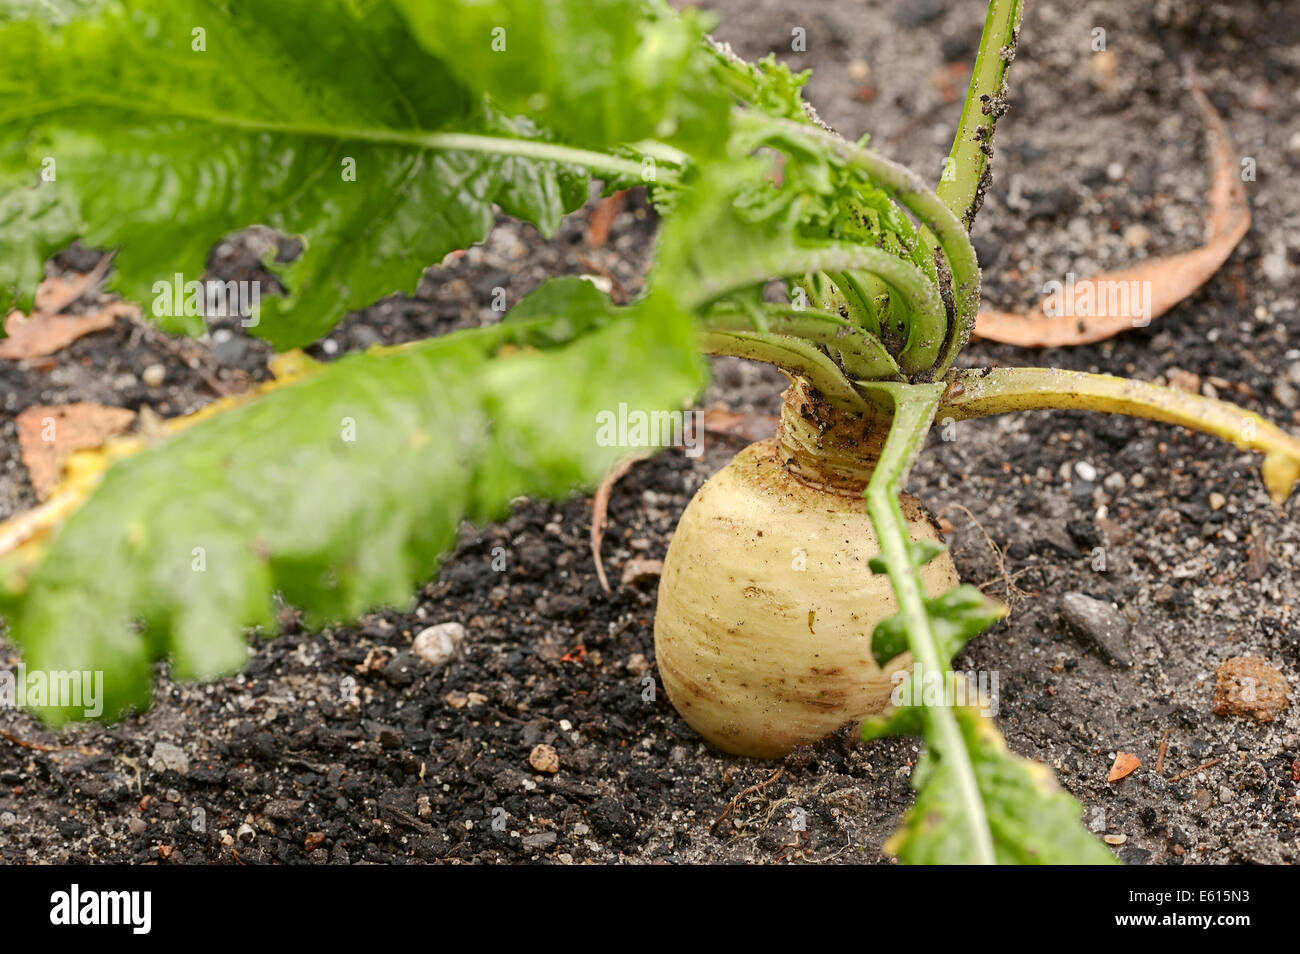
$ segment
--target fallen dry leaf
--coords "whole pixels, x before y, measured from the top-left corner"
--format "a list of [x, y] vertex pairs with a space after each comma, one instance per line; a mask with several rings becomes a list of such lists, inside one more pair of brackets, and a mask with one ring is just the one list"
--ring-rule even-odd
[[115, 301], [105, 305], [93, 314], [65, 315], [36, 312], [30, 318], [16, 310], [10, 313], [5, 322], [6, 338], [0, 342], [0, 359], [21, 360], [45, 356], [57, 352], [85, 335], [110, 328], [118, 318], [133, 315], [138, 311], [137, 306], [129, 302]]
[[43, 501], [60, 481], [63, 461], [75, 451], [102, 446], [109, 438], [119, 435], [128, 429], [135, 418], [135, 412], [127, 409], [82, 402], [58, 406], [32, 406], [20, 413], [16, 419], [21, 455], [38, 498]]
[[[973, 336], [1025, 347], [1059, 347], [1099, 342], [1163, 315], [1207, 281], [1221, 266], [1250, 227], [1251, 218], [1238, 168], [1237, 154], [1218, 113], [1193, 80], [1190, 90], [1204, 117], [1211, 144], [1212, 170], [1205, 244], [1188, 252], [1151, 259], [1135, 266], [1066, 284], [1055, 300], [1051, 295], [1030, 313], [980, 312]], [[1048, 315], [1049, 305], [1063, 313]]]
[[609, 500], [614, 486], [638, 462], [649, 455], [640, 454], [621, 460], [603, 479], [593, 498], [592, 505], [592, 518], [590, 538], [591, 551], [595, 564], [600, 585], [607, 596], [611, 591], [602, 561], [601, 551], [606, 524]]
[[107, 273], [112, 258], [112, 254], [105, 254], [90, 272], [67, 279], [56, 276], [47, 276], [40, 284], [34, 296], [34, 312], [52, 315], [61, 312], [98, 284]]
[[600, 200], [590, 217], [588, 226], [587, 241], [589, 248], [599, 248], [605, 244], [614, 221], [623, 205], [627, 194], [626, 190], [619, 190]]
[[1108, 775], [1108, 782], [1112, 783], [1124, 778], [1140, 767], [1140, 761], [1134, 753], [1118, 752]]
[[118, 317], [138, 314], [138, 307], [132, 303], [119, 301], [106, 304], [93, 314], [62, 315], [62, 311], [99, 283], [107, 272], [112, 256], [105, 255], [90, 273], [66, 279], [55, 276], [47, 277], [37, 289], [32, 315], [28, 316], [17, 310], [10, 313], [5, 320], [6, 339], [0, 341], [0, 358], [22, 360], [46, 356], [60, 350], [85, 335], [111, 327]]

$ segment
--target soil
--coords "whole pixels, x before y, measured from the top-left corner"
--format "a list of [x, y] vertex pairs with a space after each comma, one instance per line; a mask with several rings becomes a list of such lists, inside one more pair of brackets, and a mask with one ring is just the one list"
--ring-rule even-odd
[[[0, 711], [0, 858], [9, 863], [64, 862], [888, 862], [879, 848], [911, 801], [909, 777], [920, 744], [906, 739], [856, 745], [839, 736], [817, 746], [715, 823], [734, 795], [770, 779], [777, 766], [723, 756], [702, 744], [656, 688], [653, 645], [654, 580], [620, 585], [621, 570], [632, 558], [659, 559], [689, 495], [744, 442], [712, 435], [700, 459], [669, 451], [634, 467], [613, 492], [605, 555], [615, 593], [603, 596], [588, 547], [590, 500], [523, 504], [504, 525], [464, 529], [460, 545], [409, 611], [374, 614], [349, 627], [309, 634], [290, 619], [282, 638], [253, 645], [247, 672], [214, 685], [178, 685], [163, 677], [154, 707], [113, 727], [80, 727], [55, 738], [22, 712]], [[909, 487], [954, 528], [948, 538], [961, 576], [1011, 604], [1010, 618], [969, 645], [959, 665], [998, 674], [1001, 726], [1013, 750], [1049, 764], [1128, 864], [1297, 862], [1300, 710], [1293, 706], [1270, 724], [1213, 713], [1214, 671], [1227, 657], [1259, 655], [1300, 686], [1300, 504], [1269, 505], [1253, 454], [1169, 426], [1061, 412], [961, 423], [933, 436]], [[1297, 300], [1300, 235], [1300, 25], [1283, 0], [1212, 5], [1166, 0], [1139, 9], [1118, 0], [1030, 3], [1012, 79], [1011, 110], [998, 129], [994, 185], [975, 230], [989, 304], [1008, 306], [1036, 301], [1043, 283], [1192, 247], [1200, 239], [1207, 174], [1204, 132], [1181, 78], [1190, 62], [1258, 176], [1248, 184], [1254, 227], [1220, 273], [1199, 293], [1153, 325], [1099, 345], [1037, 354], [977, 343], [962, 356], [966, 364], [1041, 364], [1183, 381], [1300, 430], [1300, 323]], [[750, 59], [771, 52], [813, 71], [810, 99], [836, 129], [936, 177], [957, 117], [982, 14], [978, 3], [720, 0], [718, 35]], [[174, 416], [265, 374], [266, 347], [229, 325], [183, 343], [124, 320], [32, 365], [0, 362], [0, 516], [30, 505], [34, 497], [16, 448], [14, 416], [30, 404], [95, 401]], [[517, 299], [551, 274], [598, 274], [621, 296], [636, 293], [654, 237], [655, 217], [634, 194], [598, 250], [585, 237], [590, 205], [550, 240], [508, 221], [486, 243], [427, 271], [414, 296], [396, 296], [349, 318], [312, 350], [319, 357], [488, 322], [495, 286]], [[1111, 601], [1130, 622], [1127, 669], [1071, 636], [1059, 614], [1067, 592]], [[765, 367], [724, 359], [702, 404], [773, 415], [784, 380]], [[254, 231], [220, 244], [209, 264], [222, 278], [254, 278], [269, 236]], [[435, 669], [411, 653], [415, 633], [448, 620], [467, 628], [464, 653]], [[73, 246], [52, 267], [88, 271], [100, 253]], [[1106, 776], [1118, 751], [1136, 754], [1142, 767], [1114, 784]], [[539, 743], [556, 748], [559, 771], [535, 772], [528, 757]], [[151, 364], [167, 370], [160, 387], [142, 383]], [[806, 53], [790, 51], [793, 28], [806, 31]], [[1094, 28], [1106, 30], [1106, 52], [1092, 52]]]

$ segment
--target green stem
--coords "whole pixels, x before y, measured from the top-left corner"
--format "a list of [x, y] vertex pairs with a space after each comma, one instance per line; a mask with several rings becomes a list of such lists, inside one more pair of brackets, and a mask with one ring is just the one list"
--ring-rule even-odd
[[872, 247], [838, 244], [827, 244], [819, 246], [783, 246], [766, 249], [757, 254], [740, 257], [732, 268], [697, 274], [694, 288], [677, 287], [677, 295], [690, 307], [701, 308], [731, 293], [780, 277], [800, 276], [808, 273], [862, 270], [874, 273], [900, 295], [918, 315], [943, 317], [945, 311], [937, 289], [914, 265], [887, 252]]
[[1014, 56], [1022, 10], [1022, 0], [991, 0], [968, 92], [944, 174], [937, 188], [938, 196], [969, 230], [983, 200], [996, 121], [1005, 109], [1003, 84], [1006, 70]]
[[922, 349], [932, 357], [926, 371], [937, 362], [935, 377], [945, 373], [953, 358], [968, 337], [979, 307], [980, 278], [977, 258], [966, 228], [949, 206], [912, 171], [885, 158], [868, 149], [813, 126], [779, 120], [786, 134], [816, 143], [845, 162], [863, 172], [894, 201], [917, 217], [926, 231], [921, 240], [931, 247], [936, 241], [952, 273], [956, 333], [949, 332], [946, 314], [940, 327], [928, 329], [926, 338], [911, 346], [913, 355]]
[[1182, 426], [1223, 438], [1240, 447], [1264, 452], [1263, 479], [1275, 504], [1282, 505], [1300, 478], [1300, 440], [1259, 415], [1226, 402], [1205, 398], [1178, 390], [1112, 376], [1045, 368], [1003, 368], [955, 372], [946, 378], [949, 384], [941, 405], [941, 415], [960, 420], [1015, 411], [1047, 409], [1081, 409], [1139, 417]]
[[[991, 176], [989, 165], [996, 122], [1005, 109], [1005, 73], [1014, 55], [1022, 9], [1022, 0], [991, 0], [967, 96], [952, 148], [936, 191], [939, 199], [959, 220], [968, 233], [980, 207]], [[973, 296], [966, 290], [966, 264], [956, 262], [944, 244], [953, 271], [957, 314], [935, 369], [935, 378], [943, 377], [968, 341], [976, 321], [979, 304], [979, 273], [976, 265]]]
[[[794, 337], [828, 346], [841, 352], [846, 373], [851, 377], [870, 380], [903, 379], [900, 370], [879, 339], [838, 315], [814, 309], [797, 309], [790, 305], [768, 303], [761, 306], [768, 331], [777, 335]], [[755, 317], [745, 310], [719, 309], [708, 314], [701, 322], [708, 331], [750, 332], [755, 330]]]
[[846, 305], [857, 322], [862, 328], [879, 338], [882, 330], [881, 318], [876, 300], [878, 295], [887, 293], [887, 290], [877, 278], [869, 273], [855, 272], [843, 272], [830, 277], [846, 300]]
[[728, 355], [762, 361], [805, 378], [824, 400], [844, 409], [859, 413], [867, 403], [848, 381], [834, 361], [813, 345], [797, 338], [769, 335], [756, 332], [704, 331], [701, 335], [703, 349], [709, 354]]
[[[910, 553], [910, 534], [898, 499], [903, 482], [931, 424], [945, 385], [906, 385], [875, 383], [863, 387], [868, 397], [893, 402], [894, 419], [884, 447], [865, 492], [867, 510], [878, 537], [882, 555], [897, 601], [915, 663], [931, 673], [942, 673], [950, 669], [940, 653], [924, 601], [924, 592], [916, 564]], [[951, 706], [937, 705], [924, 707], [928, 738], [938, 757], [953, 774], [970, 845], [976, 864], [996, 864], [991, 831], [971, 759], [959, 724]]]

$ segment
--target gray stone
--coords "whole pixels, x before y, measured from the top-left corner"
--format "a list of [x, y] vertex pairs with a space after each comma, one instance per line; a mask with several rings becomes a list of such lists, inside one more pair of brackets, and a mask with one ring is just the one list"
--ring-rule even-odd
[[521, 838], [521, 843], [524, 847], [534, 849], [543, 849], [548, 848], [556, 844], [558, 837], [556, 832], [552, 831], [526, 835]]
[[1130, 629], [1129, 621], [1112, 605], [1076, 592], [1070, 592], [1062, 597], [1060, 607], [1063, 619], [1078, 640], [1111, 664], [1126, 668], [1132, 666], [1132, 659], [1127, 646], [1127, 639]]
[[189, 771], [189, 759], [187, 753], [179, 747], [173, 744], [165, 742], [160, 742], [155, 745], [150, 761], [151, 767], [156, 771], [164, 771], [171, 770], [183, 775]]

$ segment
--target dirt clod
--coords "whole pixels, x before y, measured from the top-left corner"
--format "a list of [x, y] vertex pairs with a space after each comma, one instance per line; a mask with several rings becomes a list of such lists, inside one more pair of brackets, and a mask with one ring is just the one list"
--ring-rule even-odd
[[529, 765], [537, 772], [553, 774], [558, 772], [560, 768], [560, 763], [557, 751], [554, 747], [548, 744], [537, 744], [531, 751], [528, 758]]
[[1216, 715], [1248, 718], [1261, 723], [1272, 723], [1289, 705], [1289, 693], [1285, 676], [1275, 667], [1263, 659], [1251, 655], [1230, 658], [1220, 665], [1216, 672], [1213, 710]]

